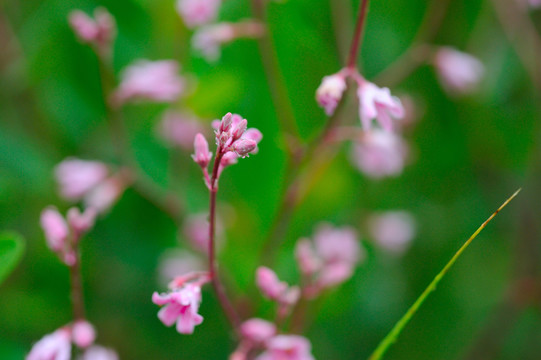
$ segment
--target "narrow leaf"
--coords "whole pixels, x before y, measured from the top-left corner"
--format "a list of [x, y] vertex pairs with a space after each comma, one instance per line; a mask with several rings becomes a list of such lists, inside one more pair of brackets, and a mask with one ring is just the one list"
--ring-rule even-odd
[[1, 284], [18, 263], [22, 256], [24, 250], [25, 244], [22, 237], [19, 234], [11, 232], [2, 232], [0, 235], [0, 284]]
[[369, 358], [369, 360], [378, 360], [383, 358], [383, 356], [388, 349], [396, 340], [403, 329], [415, 314], [420, 307], [424, 302], [431, 292], [433, 292], [438, 284], [447, 273], [452, 266], [465, 250], [476, 237], [495, 216], [522, 190], [519, 189], [510, 197], [484, 222], [460, 248], [440, 272], [436, 276], [428, 286], [404, 315], [395, 325], [385, 338], [381, 342]]

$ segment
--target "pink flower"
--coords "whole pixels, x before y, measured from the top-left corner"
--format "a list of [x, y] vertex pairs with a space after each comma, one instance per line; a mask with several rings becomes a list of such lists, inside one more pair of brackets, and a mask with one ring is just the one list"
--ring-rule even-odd
[[176, 7], [177, 11], [182, 18], [187, 27], [192, 28], [212, 22], [216, 19], [221, 2], [220, 0], [177, 0]]
[[193, 284], [187, 284], [177, 290], [161, 295], [156, 292], [152, 295], [152, 300], [156, 305], [165, 305], [158, 313], [158, 317], [165, 326], [172, 326], [175, 322], [177, 331], [182, 334], [192, 334], [196, 325], [202, 324], [203, 317], [198, 314], [199, 305], [201, 301], [201, 290], [200, 286]]
[[404, 252], [411, 242], [415, 234], [415, 222], [413, 217], [409, 212], [403, 211], [390, 211], [370, 216], [369, 221], [369, 226], [372, 236], [381, 247], [391, 252], [399, 254]]
[[316, 92], [316, 99], [319, 105], [324, 108], [327, 115], [330, 116], [333, 114], [337, 106], [341, 100], [344, 92], [347, 87], [345, 76], [340, 72], [335, 74], [324, 77], [321, 84], [318, 88]]
[[55, 168], [55, 176], [59, 186], [61, 196], [66, 199], [71, 200], [80, 200], [84, 195], [101, 182], [108, 176], [109, 170], [106, 164], [96, 161], [90, 161], [73, 158], [68, 158], [59, 163]]
[[362, 252], [357, 239], [358, 235], [354, 229], [350, 227], [334, 227], [324, 222], [323, 224], [319, 225], [314, 236], [315, 251], [325, 264], [338, 263], [356, 264], [361, 259], [365, 256]]
[[204, 136], [199, 132], [195, 137], [194, 142], [194, 146], [195, 152], [192, 156], [193, 159], [201, 168], [206, 169], [212, 157], [212, 153], [209, 152], [209, 148], [208, 143]]
[[139, 60], [122, 71], [122, 80], [118, 88], [114, 93], [113, 100], [118, 104], [122, 104], [130, 101], [139, 100], [143, 100], [155, 102], [173, 102], [181, 96], [185, 87], [184, 79], [178, 75], [179, 67], [178, 62], [171, 60], [152, 61], [144, 60]]
[[360, 81], [357, 93], [359, 100], [359, 112], [362, 125], [365, 130], [369, 130], [371, 128], [373, 119], [377, 120], [382, 128], [390, 132], [393, 129], [392, 118], [399, 119], [404, 116], [404, 110], [400, 101], [397, 97], [393, 97], [388, 88], [379, 88], [374, 84], [364, 80], [365, 81]]
[[409, 148], [403, 139], [395, 134], [380, 130], [374, 130], [365, 134], [361, 142], [354, 145], [352, 160], [362, 173], [374, 179], [378, 179], [398, 175], [404, 170], [409, 153]]
[[243, 338], [257, 344], [263, 343], [275, 335], [277, 330], [276, 325], [272, 323], [262, 319], [257, 318], [253, 318], [246, 321], [241, 325], [240, 330]]
[[122, 171], [108, 178], [93, 189], [85, 196], [84, 201], [86, 207], [95, 209], [99, 213], [103, 213], [112, 207], [114, 203], [118, 200], [125, 190], [128, 184], [130, 175], [126, 172], [122, 172]]
[[84, 233], [90, 230], [94, 225], [97, 214], [96, 210], [93, 208], [87, 208], [82, 214], [78, 208], [74, 207], [69, 209], [67, 215], [67, 219], [68, 223], [72, 230], [77, 236], [77, 238]]
[[257, 269], [256, 274], [256, 283], [263, 295], [270, 299], [275, 300], [279, 300], [288, 288], [288, 284], [279, 280], [275, 272], [270, 269], [262, 266]]
[[240, 38], [259, 38], [264, 32], [264, 28], [260, 23], [255, 21], [246, 20], [238, 23], [223, 23], [207, 25], [195, 32], [192, 38], [192, 45], [193, 49], [204, 57], [208, 61], [213, 62], [218, 60], [221, 55], [221, 46], [234, 40]]
[[113, 350], [97, 345], [93, 345], [84, 352], [80, 359], [81, 360], [118, 360], [118, 355]]
[[110, 47], [116, 34], [116, 26], [114, 18], [111, 15], [104, 7], [97, 7], [94, 12], [94, 16], [95, 20], [91, 18], [83, 12], [79, 10], [71, 11], [68, 17], [69, 23], [75, 33], [81, 41], [95, 45], [101, 50], [108, 50]]
[[74, 344], [81, 348], [86, 348], [93, 344], [96, 337], [96, 333], [94, 327], [88, 322], [83, 320], [79, 320], [74, 323], [72, 327], [72, 335]]
[[68, 225], [63, 217], [55, 207], [49, 207], [42, 211], [40, 219], [41, 226], [44, 231], [47, 243], [50, 249], [56, 252], [63, 251], [67, 244], [69, 233]]
[[277, 335], [269, 340], [267, 343], [267, 351], [257, 357], [256, 360], [314, 360], [314, 358], [311, 354], [311, 343], [304, 337], [296, 335]]
[[172, 145], [178, 146], [186, 150], [191, 150], [193, 147], [195, 137], [197, 133], [204, 133], [204, 128], [194, 115], [182, 113], [178, 113], [173, 111], [166, 111], [164, 114], [160, 123], [159, 130], [160, 135], [169, 143]]
[[445, 90], [452, 94], [464, 94], [473, 91], [482, 78], [484, 71], [484, 66], [478, 59], [466, 53], [458, 51], [450, 47], [440, 47], [435, 54], [433, 62], [441, 83]]
[[299, 268], [304, 275], [309, 276], [314, 274], [321, 269], [322, 264], [320, 259], [315, 252], [311, 243], [309, 239], [303, 238], [298, 240], [295, 249], [295, 255]]
[[25, 360], [69, 360], [71, 357], [71, 343], [70, 330], [66, 328], [60, 328], [53, 333], [45, 336], [34, 345]]

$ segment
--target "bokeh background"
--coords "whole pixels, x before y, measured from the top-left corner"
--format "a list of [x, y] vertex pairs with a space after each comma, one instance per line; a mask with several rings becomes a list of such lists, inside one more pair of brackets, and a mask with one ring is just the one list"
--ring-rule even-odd
[[[311, 235], [320, 220], [358, 228], [368, 255], [351, 280], [319, 301], [307, 333], [317, 359], [365, 359], [466, 238], [519, 186], [525, 190], [476, 240], [413, 319], [388, 355], [388, 359], [538, 359], [541, 352], [541, 329], [538, 262], [539, 258], [540, 82], [541, 60], [535, 40], [541, 35], [541, 12], [527, 11], [515, 0], [453, 0], [432, 43], [450, 45], [476, 55], [487, 69], [476, 94], [452, 98], [443, 91], [432, 67], [424, 64], [393, 87], [393, 93], [414, 98], [418, 116], [413, 130], [406, 136], [413, 149], [412, 162], [399, 177], [377, 181], [367, 179], [350, 163], [350, 144], [339, 145], [339, 152], [294, 214], [274, 269], [291, 284], [299, 280], [292, 251], [296, 238]], [[105, 6], [117, 19], [118, 35], [113, 55], [116, 73], [135, 59], [177, 59], [182, 65], [182, 72], [197, 80], [194, 92], [174, 106], [189, 109], [210, 122], [229, 111], [242, 115], [265, 134], [258, 153], [224, 172], [220, 187], [221, 216], [227, 220], [226, 243], [219, 260], [234, 281], [233, 289], [256, 300], [252, 311], [260, 317], [272, 316], [272, 306], [256, 294], [254, 276], [260, 250], [274, 219], [282, 189], [287, 157], [277, 119], [285, 111], [273, 104], [256, 40], [240, 40], [223, 47], [222, 59], [210, 64], [190, 50], [190, 34], [175, 11], [173, 0], [113, 0], [107, 1], [5, 0], [0, 3], [0, 229], [18, 230], [26, 239], [26, 250], [20, 265], [0, 287], [0, 359], [22, 359], [36, 340], [71, 320], [68, 271], [47, 248], [39, 223], [40, 210], [52, 203], [64, 211], [69, 205], [57, 195], [52, 168], [69, 155], [115, 163], [115, 154], [107, 123], [96, 58], [90, 48], [78, 42], [65, 20], [70, 10], [79, 8], [89, 13], [98, 5]], [[226, 359], [234, 347], [227, 325], [211, 291], [205, 290], [201, 310], [206, 321], [189, 337], [163, 326], [156, 317], [158, 308], [150, 301], [153, 290], [165, 290], [156, 270], [164, 250], [187, 246], [172, 220], [130, 188], [117, 204], [82, 242], [82, 263], [88, 316], [98, 329], [98, 342], [116, 349], [122, 359]], [[268, 4], [268, 24], [302, 140], [313, 138], [323, 127], [326, 117], [313, 98], [322, 77], [340, 70], [351, 35], [358, 2], [345, 0], [290, 0]], [[125, 107], [124, 119], [134, 153], [142, 169], [159, 184], [172, 187], [183, 200], [189, 214], [207, 210], [208, 195], [199, 170], [186, 152], [170, 149], [156, 135], [155, 127], [167, 106], [140, 104]], [[438, 0], [372, 1], [359, 65], [368, 79], [372, 79], [408, 49], [430, 4]], [[416, 217], [418, 233], [404, 256], [392, 256], [374, 246], [364, 227], [366, 217], [373, 211], [405, 209]], [[251, 6], [247, 0], [226, 0], [219, 17], [230, 22], [251, 17]], [[501, 21], [501, 6], [510, 7], [532, 26], [533, 33], [519, 32], [525, 22]], [[343, 124], [359, 124], [354, 102], [348, 102]]]

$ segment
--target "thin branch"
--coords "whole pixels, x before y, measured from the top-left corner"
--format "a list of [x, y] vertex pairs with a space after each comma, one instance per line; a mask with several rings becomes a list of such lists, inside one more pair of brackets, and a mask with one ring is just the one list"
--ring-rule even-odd
[[368, 9], [369, 0], [362, 0], [359, 11], [353, 38], [352, 43], [350, 49], [348, 60], [346, 66], [350, 69], [356, 69], [356, 63], [358, 58], [358, 54], [361, 46], [364, 27], [366, 21], [366, 17]]

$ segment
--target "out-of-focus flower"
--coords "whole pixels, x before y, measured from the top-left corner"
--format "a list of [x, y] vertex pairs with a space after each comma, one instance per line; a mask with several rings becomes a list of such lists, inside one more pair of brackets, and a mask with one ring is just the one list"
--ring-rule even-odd
[[108, 167], [103, 163], [96, 161], [90, 161], [73, 158], [67, 158], [58, 164], [55, 168], [55, 177], [58, 183], [61, 196], [66, 199], [71, 200], [79, 200], [87, 193], [105, 179], [109, 173]]
[[378, 213], [370, 216], [368, 223], [371, 234], [379, 246], [393, 253], [400, 254], [404, 252], [410, 244], [415, 234], [415, 219], [409, 212], [403, 211], [387, 211], [389, 212]]
[[253, 318], [246, 321], [241, 325], [240, 330], [242, 335], [244, 339], [257, 344], [263, 343], [271, 338], [276, 334], [277, 330], [276, 325], [268, 321], [261, 319], [257, 318]]
[[94, 208], [99, 213], [103, 213], [112, 207], [112, 206], [120, 197], [124, 192], [131, 180], [130, 175], [127, 171], [119, 171], [119, 172], [103, 181], [99, 185], [92, 189], [89, 193], [85, 195], [84, 201], [86, 208]]
[[311, 345], [309, 340], [304, 337], [296, 335], [277, 335], [269, 340], [267, 343], [267, 350], [256, 358], [256, 360], [315, 360], [311, 353]]
[[177, 249], [168, 249], [161, 255], [159, 263], [159, 273], [161, 282], [165, 284], [169, 283], [173, 279], [178, 276], [181, 275], [196, 271], [203, 271], [206, 267], [201, 258], [185, 250]]
[[[188, 216], [185, 220], [183, 226], [183, 231], [184, 235], [188, 240], [193, 248], [204, 254], [208, 254], [209, 242], [209, 229], [208, 214], [203, 213]], [[215, 230], [216, 246], [219, 251], [224, 237], [224, 229], [222, 220], [217, 216], [216, 221]]]
[[74, 344], [81, 348], [86, 348], [93, 344], [96, 337], [96, 333], [94, 328], [89, 322], [82, 320], [77, 320], [72, 326], [72, 339]]
[[319, 225], [314, 236], [314, 246], [306, 237], [298, 240], [295, 251], [298, 264], [301, 271], [309, 283], [305, 288], [305, 296], [311, 298], [316, 296], [324, 289], [335, 286], [345, 281], [351, 277], [358, 262], [362, 260], [365, 256], [364, 251], [360, 246], [357, 239], [357, 234], [355, 230], [349, 227], [335, 228], [328, 224], [324, 223]]
[[93, 19], [83, 12], [79, 10], [71, 11], [68, 17], [69, 23], [78, 38], [82, 41], [96, 46], [100, 52], [109, 51], [116, 35], [116, 24], [114, 19], [110, 13], [103, 7], [97, 7], [94, 12], [94, 19]]
[[46, 335], [33, 346], [29, 354], [27, 355], [26, 360], [69, 360], [71, 357], [71, 339], [70, 330], [67, 328], [61, 328], [50, 334]]
[[342, 98], [343, 94], [347, 87], [345, 75], [341, 72], [334, 74], [324, 77], [321, 84], [318, 88], [316, 92], [316, 100], [321, 107], [324, 108], [327, 115], [330, 116], [333, 114], [338, 104]]
[[[256, 283], [262, 294], [269, 299], [276, 301], [287, 308], [293, 305], [298, 301], [300, 294], [300, 289], [296, 286], [289, 287], [288, 284], [279, 280], [275, 272], [268, 268], [261, 265], [256, 272]], [[286, 311], [287, 309], [282, 310]]]
[[221, 23], [204, 26], [197, 30], [192, 37], [192, 47], [206, 59], [213, 62], [219, 59], [221, 55], [221, 46], [234, 40], [241, 38], [258, 38], [262, 36], [264, 32], [264, 28], [262, 24], [256, 21], [248, 20], [237, 23]]
[[194, 139], [197, 133], [204, 133], [204, 128], [194, 115], [172, 111], [166, 111], [163, 116], [159, 126], [159, 135], [172, 145], [181, 147], [185, 150], [189, 150], [193, 149]]
[[433, 61], [436, 70], [441, 83], [445, 90], [452, 94], [464, 94], [475, 90], [484, 73], [484, 66], [478, 59], [473, 56], [450, 47], [441, 47], [436, 52]]
[[176, 5], [177, 11], [183, 20], [187, 27], [192, 28], [212, 22], [217, 18], [218, 12], [221, 4], [221, 0], [177, 0]]
[[72, 230], [76, 233], [76, 238], [78, 238], [84, 233], [91, 229], [94, 226], [97, 213], [96, 209], [92, 208], [87, 208], [82, 214], [78, 208], [74, 207], [69, 209], [67, 213], [67, 221]]
[[404, 110], [400, 101], [397, 97], [392, 96], [388, 88], [379, 88], [374, 84], [365, 80], [360, 82], [357, 93], [359, 100], [359, 112], [362, 126], [366, 130], [371, 129], [373, 119], [376, 119], [382, 128], [388, 131], [391, 131], [393, 127], [392, 118], [399, 119], [404, 116]]
[[66, 242], [68, 241], [69, 231], [68, 226], [63, 216], [59, 213], [57, 209], [53, 207], [49, 207], [42, 211], [40, 220], [42, 228], [44, 231], [46, 239], [48, 245], [53, 251], [58, 252], [63, 250], [66, 246]]
[[151, 300], [157, 305], [164, 306], [158, 313], [158, 317], [164, 325], [169, 327], [176, 323], [176, 328], [179, 333], [184, 334], [192, 334], [196, 325], [202, 324], [203, 317], [198, 314], [199, 307], [201, 300], [201, 287], [197, 284], [189, 283], [169, 293], [162, 294], [154, 293]]
[[409, 153], [409, 149], [407, 144], [399, 135], [381, 130], [374, 130], [366, 133], [362, 140], [354, 145], [352, 156], [352, 160], [362, 173], [374, 179], [380, 179], [385, 177], [396, 176], [402, 172], [405, 166]]
[[101, 346], [97, 345], [93, 345], [85, 351], [79, 360], [119, 360], [118, 356], [114, 350]]
[[206, 169], [212, 157], [212, 153], [209, 150], [208, 142], [205, 138], [201, 133], [197, 133], [194, 140], [194, 153], [192, 156], [193, 160], [203, 169]]
[[122, 104], [131, 101], [141, 100], [155, 102], [172, 102], [178, 99], [184, 91], [185, 87], [185, 81], [178, 73], [179, 69], [179, 65], [176, 61], [170, 60], [153, 61], [145, 60], [138, 60], [124, 70], [121, 75], [122, 81], [113, 95], [113, 101], [117, 104]]

